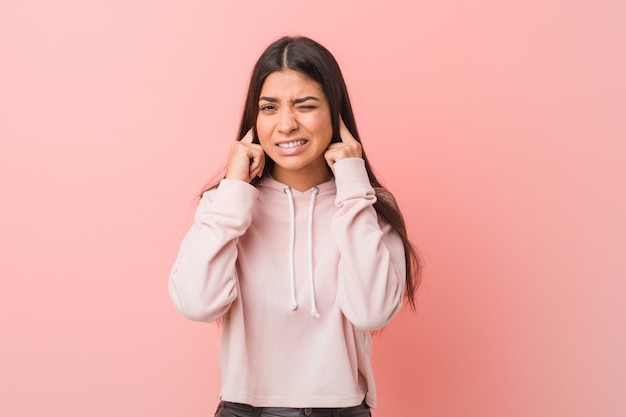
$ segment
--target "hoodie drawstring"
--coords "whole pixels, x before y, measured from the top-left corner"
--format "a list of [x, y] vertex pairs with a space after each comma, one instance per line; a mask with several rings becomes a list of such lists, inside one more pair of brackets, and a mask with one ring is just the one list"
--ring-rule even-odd
[[[295, 266], [294, 261], [295, 233], [295, 211], [293, 198], [293, 194], [291, 188], [287, 186], [283, 190], [288, 196], [290, 211], [290, 242], [289, 253], [290, 283], [291, 298], [290, 309], [294, 311], [298, 307], [295, 290]], [[312, 192], [309, 209], [309, 219], [308, 223], [309, 229], [308, 237], [309, 249], [309, 277], [311, 304], [311, 315], [316, 318], [320, 317], [316, 306], [314, 282], [313, 265], [313, 244], [312, 240], [313, 230], [313, 218], [315, 199], [319, 191], [318, 187], [313, 187]]]
[[311, 301], [311, 315], [316, 318], [321, 317], [317, 310], [316, 304], [314, 284], [313, 267], [313, 244], [312, 240], [313, 228], [313, 216], [314, 210], [315, 198], [319, 190], [317, 187], [313, 187], [309, 210], [309, 231], [308, 235], [309, 245], [309, 274]]
[[295, 235], [295, 212], [292, 192], [290, 187], [285, 187], [284, 192], [288, 195], [289, 199], [290, 215], [290, 238], [289, 257], [290, 279], [291, 300], [290, 309], [294, 310], [298, 307], [296, 299], [295, 290], [295, 272], [294, 257]]

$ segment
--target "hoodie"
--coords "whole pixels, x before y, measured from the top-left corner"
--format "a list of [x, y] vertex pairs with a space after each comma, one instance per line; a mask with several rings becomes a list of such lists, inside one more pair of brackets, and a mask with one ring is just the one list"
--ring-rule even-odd
[[405, 274], [405, 256], [402, 241], [396, 232], [378, 216], [372, 204], [377, 200], [361, 158], [348, 158], [334, 163], [335, 178], [304, 192], [292, 189], [269, 177], [264, 177], [255, 187], [242, 181], [223, 179], [217, 187], [204, 193], [194, 216], [194, 223], [184, 238], [170, 274], [169, 285], [170, 296], [177, 311], [188, 319], [209, 322], [222, 319], [221, 366], [222, 380], [221, 399], [261, 407], [348, 407], [360, 404], [364, 398], [370, 407], [376, 407], [376, 394], [371, 362], [371, 331], [384, 327], [401, 308]]

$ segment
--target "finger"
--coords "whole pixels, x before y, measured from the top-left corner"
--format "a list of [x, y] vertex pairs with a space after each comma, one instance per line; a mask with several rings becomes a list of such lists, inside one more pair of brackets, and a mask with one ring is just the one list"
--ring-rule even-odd
[[325, 159], [330, 168], [332, 169], [334, 168], [334, 164], [336, 161], [338, 156], [334, 146], [331, 150], [330, 147], [324, 154]]
[[[225, 178], [232, 179], [238, 179], [244, 181], [249, 181], [252, 170], [258, 166], [260, 158], [262, 158], [264, 154], [260, 145], [244, 143], [241, 141], [234, 141], [231, 145], [231, 147]], [[255, 166], [251, 167], [255, 160], [257, 161]]]
[[249, 144], [252, 144], [253, 142], [253, 132], [251, 128], [244, 136], [241, 140], [241, 142]]
[[249, 175], [250, 179], [252, 179], [259, 174], [261, 162], [257, 157], [256, 159], [252, 160], [252, 162], [249, 167]]
[[354, 139], [353, 142], [349, 142], [335, 143], [331, 144], [327, 149], [325, 155], [326, 160], [329, 162], [329, 165], [334, 163], [342, 159], [351, 158], [362, 158], [362, 149], [360, 144]]
[[251, 170], [249, 176], [250, 176], [250, 180], [254, 179], [256, 177], [261, 178], [263, 174], [264, 168], [264, 163], [260, 163], [258, 167], [253, 170]]
[[352, 142], [356, 142], [356, 140], [349, 131], [346, 126], [342, 118], [340, 116], [340, 138], [342, 142], [347, 142], [345, 143]]
[[265, 155], [262, 149], [254, 149], [253, 153], [250, 156], [250, 163], [249, 170], [250, 180], [256, 176], [261, 176], [264, 168], [265, 159]]

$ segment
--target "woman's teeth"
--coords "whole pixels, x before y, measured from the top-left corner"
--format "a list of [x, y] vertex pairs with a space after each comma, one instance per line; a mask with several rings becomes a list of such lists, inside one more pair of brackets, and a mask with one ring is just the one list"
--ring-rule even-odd
[[308, 140], [297, 140], [292, 142], [282, 143], [278, 144], [277, 146], [281, 148], [290, 148], [304, 145], [307, 141]]

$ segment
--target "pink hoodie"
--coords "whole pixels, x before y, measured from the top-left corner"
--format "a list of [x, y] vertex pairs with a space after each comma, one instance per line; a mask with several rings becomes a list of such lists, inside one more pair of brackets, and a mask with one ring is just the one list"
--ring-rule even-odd
[[291, 189], [270, 178], [263, 178], [256, 187], [238, 180], [222, 180], [218, 187], [204, 193], [196, 213], [193, 225], [185, 237], [170, 275], [169, 290], [176, 310], [189, 319], [209, 322], [222, 318], [223, 326], [221, 354], [222, 400], [271, 407], [346, 407], [358, 405], [364, 399], [373, 408], [377, 403], [371, 363], [371, 331], [384, 327], [400, 309], [404, 290], [405, 258], [402, 240], [389, 225], [379, 219], [373, 207], [376, 198], [367, 176], [362, 158], [349, 158], [334, 163], [335, 179], [303, 192]]

